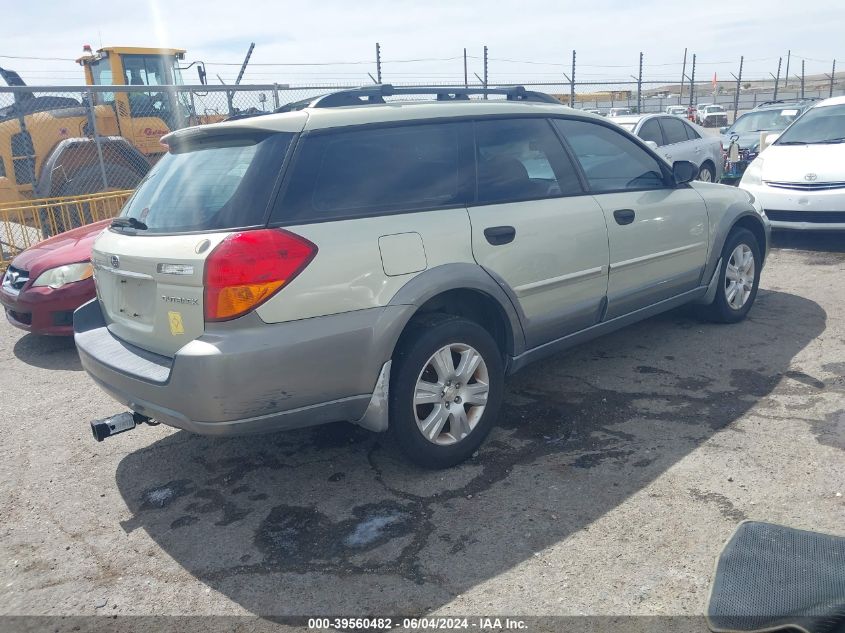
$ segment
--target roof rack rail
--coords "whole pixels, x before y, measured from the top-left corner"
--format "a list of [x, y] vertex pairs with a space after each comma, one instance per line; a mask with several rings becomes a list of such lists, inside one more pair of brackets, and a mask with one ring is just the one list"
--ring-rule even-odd
[[767, 105], [787, 103], [793, 103], [807, 101], [818, 101], [822, 99], [819, 97], [800, 97], [781, 99], [765, 101], [758, 104], [756, 107]]
[[378, 85], [355, 88], [326, 94], [307, 101], [288, 104], [277, 109], [276, 112], [284, 112], [305, 107], [318, 108], [326, 108], [387, 103], [384, 97], [411, 95], [435, 95], [437, 101], [468, 101], [471, 95], [503, 95], [509, 101], [520, 101], [561, 104], [559, 100], [549, 94], [527, 90], [522, 86], [514, 86], [483, 88], [476, 88], [443, 86], [397, 87], [390, 84], [378, 84]]

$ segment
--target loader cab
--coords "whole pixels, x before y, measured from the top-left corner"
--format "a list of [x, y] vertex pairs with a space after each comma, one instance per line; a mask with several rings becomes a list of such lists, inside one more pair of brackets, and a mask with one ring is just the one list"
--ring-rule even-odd
[[94, 86], [103, 85], [145, 87], [149, 89], [98, 93], [94, 94], [95, 104], [112, 108], [117, 118], [119, 134], [127, 138], [145, 154], [155, 154], [163, 151], [159, 141], [161, 137], [171, 131], [185, 126], [189, 115], [189, 107], [184, 95], [169, 87], [182, 84], [179, 62], [184, 59], [185, 51], [181, 49], [168, 49], [133, 47], [105, 47], [93, 52], [86, 50], [86, 54], [77, 60], [85, 70], [86, 84]]

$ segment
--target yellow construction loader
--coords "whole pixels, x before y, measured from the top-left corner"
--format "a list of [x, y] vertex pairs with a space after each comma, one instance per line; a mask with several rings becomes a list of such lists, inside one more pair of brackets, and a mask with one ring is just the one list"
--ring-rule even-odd
[[[132, 189], [165, 150], [159, 139], [172, 130], [190, 125], [219, 121], [224, 115], [196, 115], [189, 93], [176, 91], [173, 87], [182, 84], [179, 62], [184, 59], [185, 51], [180, 49], [125, 47], [105, 47], [95, 51], [86, 46], [83, 55], [77, 61], [84, 69], [86, 86], [134, 86], [126, 91], [105, 92], [80, 90], [81, 100], [31, 91], [16, 72], [0, 68], [0, 75], [13, 89], [14, 103], [0, 109], [0, 204], [44, 198], [75, 196], [100, 191]], [[200, 65], [200, 78], [204, 81], [204, 69]]]

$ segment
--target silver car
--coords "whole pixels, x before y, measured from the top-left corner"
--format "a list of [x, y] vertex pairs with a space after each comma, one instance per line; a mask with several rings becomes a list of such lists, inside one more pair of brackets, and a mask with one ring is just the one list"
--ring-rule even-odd
[[769, 223], [753, 197], [740, 189], [693, 181], [699, 168], [681, 159], [670, 166], [640, 140], [604, 118], [563, 106], [550, 96], [513, 87], [486, 90], [500, 99], [481, 100], [478, 89], [432, 88], [431, 101], [384, 101], [420, 90], [382, 85], [326, 95], [302, 109], [180, 130], [165, 137], [168, 149], [92, 249], [97, 297], [74, 313], [75, 339], [83, 366], [97, 385], [132, 411], [91, 426], [98, 440], [149, 419], [197, 433], [217, 436], [280, 430], [344, 420], [376, 432], [389, 431], [411, 459], [427, 467], [447, 467], [471, 456], [490, 431], [506, 394], [504, 378], [531, 362], [684, 303], [696, 302], [708, 318], [727, 323], [743, 320], [753, 305], [768, 245]]
[[723, 159], [721, 142], [718, 137], [710, 136], [698, 126], [677, 116], [665, 114], [652, 114], [648, 115], [615, 118], [614, 122], [636, 135], [654, 148], [671, 164], [675, 161], [684, 160], [694, 163], [698, 168], [698, 180], [706, 182], [717, 182], [721, 177], [723, 169]]

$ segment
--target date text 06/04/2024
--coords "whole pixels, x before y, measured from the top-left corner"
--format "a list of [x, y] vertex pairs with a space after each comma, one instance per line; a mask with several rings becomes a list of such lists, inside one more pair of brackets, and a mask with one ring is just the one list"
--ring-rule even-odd
[[412, 630], [491, 630], [526, 630], [526, 624], [524, 620], [498, 617], [478, 617], [474, 618], [460, 617], [433, 617], [411, 618], [373, 617], [340, 617], [338, 618], [310, 618], [307, 625], [309, 629], [318, 630], [339, 630], [343, 631], [354, 630], [378, 629], [385, 630], [396, 628]]

